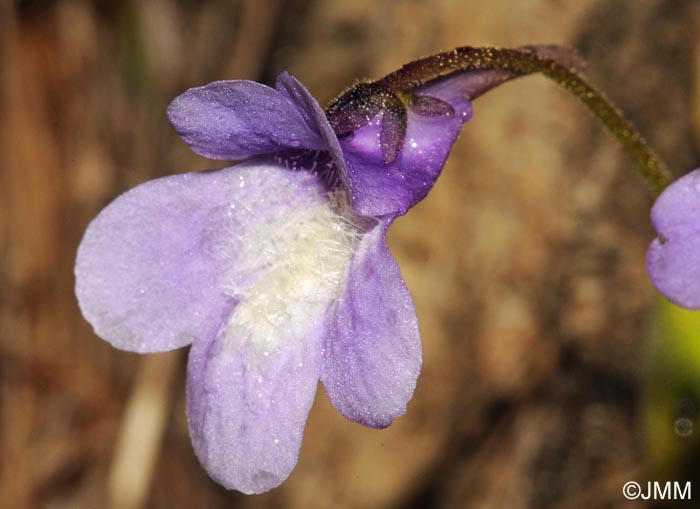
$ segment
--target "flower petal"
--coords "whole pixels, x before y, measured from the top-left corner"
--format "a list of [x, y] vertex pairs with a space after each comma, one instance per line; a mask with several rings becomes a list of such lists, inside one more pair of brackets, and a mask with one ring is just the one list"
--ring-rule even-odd
[[297, 462], [305, 423], [317, 388], [320, 359], [320, 343], [323, 327], [308, 316], [309, 327], [287, 331], [281, 330], [274, 342], [280, 345], [279, 349], [260, 353], [255, 338], [256, 332], [238, 324], [221, 330], [212, 342], [195, 342], [190, 353], [188, 372], [187, 402], [190, 431], [196, 454], [212, 478], [229, 489], [235, 489], [249, 494], [265, 492], [279, 485], [287, 478]]
[[700, 169], [697, 169], [672, 183], [659, 197], [651, 210], [651, 220], [660, 237], [652, 242], [647, 253], [647, 269], [651, 279], [656, 288], [671, 301], [681, 306], [691, 309], [700, 309]]
[[350, 420], [376, 428], [386, 427], [397, 417], [405, 413], [407, 403], [414, 391], [421, 364], [421, 345], [414, 306], [396, 263], [387, 247], [385, 236], [389, 221], [376, 225], [361, 241], [350, 268], [345, 290], [329, 326], [329, 333], [325, 343], [325, 354], [321, 377], [332, 402], [337, 409]]
[[271, 247], [265, 253], [251, 250], [263, 249], [273, 240], [283, 238], [282, 233], [271, 234], [268, 224], [273, 217], [286, 216], [290, 221], [298, 217], [288, 213], [290, 207], [309, 215], [326, 201], [325, 189], [317, 177], [306, 171], [292, 172], [269, 162], [252, 161], [225, 170], [178, 175], [150, 181], [122, 195], [100, 213], [88, 228], [79, 248], [76, 264], [76, 292], [82, 312], [97, 334], [118, 348], [139, 352], [165, 351], [189, 344], [193, 338], [203, 336], [212, 322], [218, 324], [240, 298], [240, 294], [266, 265]]
[[195, 341], [190, 357], [188, 399], [190, 428], [198, 457], [214, 479], [226, 486], [250, 493], [260, 493], [279, 485], [289, 474], [297, 459], [305, 420], [315, 392], [320, 368], [320, 353], [328, 308], [336, 300], [347, 274], [357, 233], [351, 221], [337, 213], [337, 203], [331, 200], [319, 178], [311, 172], [287, 172], [295, 178], [314, 179], [319, 187], [308, 185], [306, 190], [283, 183], [288, 200], [276, 199], [277, 207], [267, 209], [258, 224], [242, 235], [237, 265], [254, 268], [234, 290], [240, 302], [220, 329], [213, 331], [211, 340]]
[[273, 153], [289, 148], [323, 149], [325, 146], [315, 131], [310, 128], [303, 115], [289, 99], [272, 88], [251, 81], [235, 80], [214, 82], [204, 86], [190, 89], [173, 100], [168, 108], [168, 119], [181, 137], [196, 153], [214, 159], [241, 159], [256, 155]]
[[279, 75], [276, 86], [277, 90], [291, 100], [303, 114], [312, 129], [319, 133], [325, 144], [325, 148], [330, 154], [335, 164], [335, 169], [337, 176], [349, 191], [351, 186], [343, 152], [337, 137], [326, 117], [325, 113], [313, 96], [294, 76], [284, 72]]
[[102, 211], [89, 226], [79, 248], [75, 267], [76, 292], [83, 315], [93, 326], [97, 334], [118, 348], [139, 352], [165, 351], [189, 344], [208, 321], [219, 317], [227, 305], [227, 297], [215, 288], [222, 269], [208, 247], [209, 224], [211, 212], [231, 198], [223, 182], [230, 180], [230, 169], [215, 173], [190, 173], [149, 181], [123, 194]]

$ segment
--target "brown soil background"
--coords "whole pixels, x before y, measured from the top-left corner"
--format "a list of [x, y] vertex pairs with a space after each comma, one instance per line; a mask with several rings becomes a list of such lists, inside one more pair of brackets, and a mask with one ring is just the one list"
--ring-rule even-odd
[[[349, 508], [586, 509], [658, 507], [625, 501], [620, 490], [625, 481], [645, 479], [650, 441], [643, 424], [646, 351], [656, 296], [644, 273], [644, 253], [653, 233], [647, 219], [651, 201], [630, 160], [577, 102], [539, 76], [507, 84], [481, 98], [430, 197], [393, 225], [389, 240], [416, 304], [424, 345], [424, 368], [407, 414], [384, 431], [367, 430], [340, 417], [321, 389], [310, 415], [298, 466], [284, 486], [256, 498], [227, 491], [210, 481], [193, 456], [186, 427], [184, 401], [184, 353], [145, 357], [118, 351], [98, 339], [80, 315], [73, 293], [73, 262], [78, 242], [89, 220], [118, 193], [155, 176], [216, 166], [190, 152], [165, 122], [165, 105], [184, 89], [218, 79], [251, 78], [270, 84], [281, 70], [290, 70], [324, 103], [358, 78], [376, 78], [419, 56], [461, 45], [569, 44], [589, 61], [588, 76], [624, 109], [679, 175], [699, 165], [700, 147], [697, 121], [700, 66], [700, 3], [681, 0], [505, 0], [488, 3], [469, 0], [383, 0], [31, 1], [0, 1], [0, 362], [0, 506], [9, 508]], [[676, 480], [698, 474], [696, 459], [677, 468]], [[150, 409], [163, 409], [165, 420], [149, 435]], [[152, 460], [135, 461], [147, 450], [154, 450]]]

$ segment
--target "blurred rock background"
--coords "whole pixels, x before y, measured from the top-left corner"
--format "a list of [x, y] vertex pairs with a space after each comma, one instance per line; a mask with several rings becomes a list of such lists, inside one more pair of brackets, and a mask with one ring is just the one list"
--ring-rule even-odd
[[[407, 414], [384, 431], [367, 430], [340, 417], [320, 389], [309, 420], [298, 466], [283, 486], [257, 498], [228, 492], [208, 479], [192, 453], [186, 426], [184, 402], [185, 352], [145, 357], [118, 351], [98, 339], [80, 315], [73, 293], [73, 263], [79, 238], [92, 217], [120, 192], [155, 176], [216, 166], [190, 152], [165, 122], [167, 102], [187, 88], [218, 79], [249, 78], [270, 84], [283, 69], [298, 76], [323, 104], [358, 78], [377, 78], [409, 60], [455, 46], [555, 43], [573, 45], [589, 63], [588, 76], [624, 109], [679, 175], [699, 165], [700, 3], [688, 0], [506, 0], [488, 3], [469, 0], [150, 0], [3, 0], [0, 5], [0, 506], [10, 508], [362, 508], [575, 509], [669, 507], [659, 502], [626, 502], [620, 490], [626, 481], [695, 479], [698, 492], [700, 366], [679, 382], [677, 364], [685, 353], [662, 354], [675, 332], [654, 319], [660, 307], [644, 271], [644, 251], [653, 234], [647, 220], [650, 198], [622, 151], [577, 102], [539, 76], [509, 83], [480, 99], [431, 195], [392, 227], [389, 240], [416, 303], [423, 338], [425, 365]], [[700, 340], [694, 329], [686, 329], [687, 341]]]

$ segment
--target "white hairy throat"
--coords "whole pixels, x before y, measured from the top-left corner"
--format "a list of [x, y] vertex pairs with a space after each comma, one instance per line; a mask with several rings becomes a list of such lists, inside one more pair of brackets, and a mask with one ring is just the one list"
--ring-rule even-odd
[[261, 361], [284, 348], [289, 341], [304, 341], [315, 328], [322, 326], [328, 307], [336, 301], [345, 285], [352, 256], [363, 230], [360, 219], [353, 214], [344, 191], [337, 191], [304, 199], [300, 207], [278, 207], [264, 214], [263, 218], [237, 237], [236, 273], [252, 275], [247, 282], [227, 285], [227, 292], [240, 301], [222, 332], [230, 352], [244, 347], [250, 360], [257, 358]]

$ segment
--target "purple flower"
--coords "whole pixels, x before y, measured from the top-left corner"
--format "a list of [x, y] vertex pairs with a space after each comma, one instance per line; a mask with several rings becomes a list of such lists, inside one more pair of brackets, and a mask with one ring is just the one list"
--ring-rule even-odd
[[380, 145], [382, 113], [339, 140], [317, 102], [294, 77], [282, 73], [274, 89], [250, 81], [224, 81], [189, 90], [171, 102], [168, 113], [171, 124], [195, 152], [214, 159], [246, 159], [238, 165], [216, 171], [181, 174], [147, 182], [118, 197], [89, 225], [78, 251], [76, 266], [76, 290], [81, 310], [98, 335], [120, 349], [143, 353], [166, 351], [190, 345], [187, 386], [188, 419], [195, 452], [211, 476], [226, 487], [257, 494], [277, 486], [287, 478], [297, 461], [304, 426], [320, 378], [334, 406], [348, 419], [381, 429], [403, 414], [415, 388], [421, 362], [421, 347], [414, 305], [396, 264], [387, 247], [385, 234], [392, 221], [425, 196], [438, 175], [463, 123], [472, 116], [468, 99], [512, 75], [482, 73], [439, 80], [416, 91], [430, 98], [416, 102], [440, 105], [436, 108], [409, 108], [404, 142], [391, 162]]
[[647, 269], [651, 279], [656, 288], [671, 301], [683, 307], [691, 309], [700, 309], [700, 169], [696, 169], [671, 184], [658, 198], [651, 211], [651, 219], [659, 237], [652, 242], [647, 253]]

